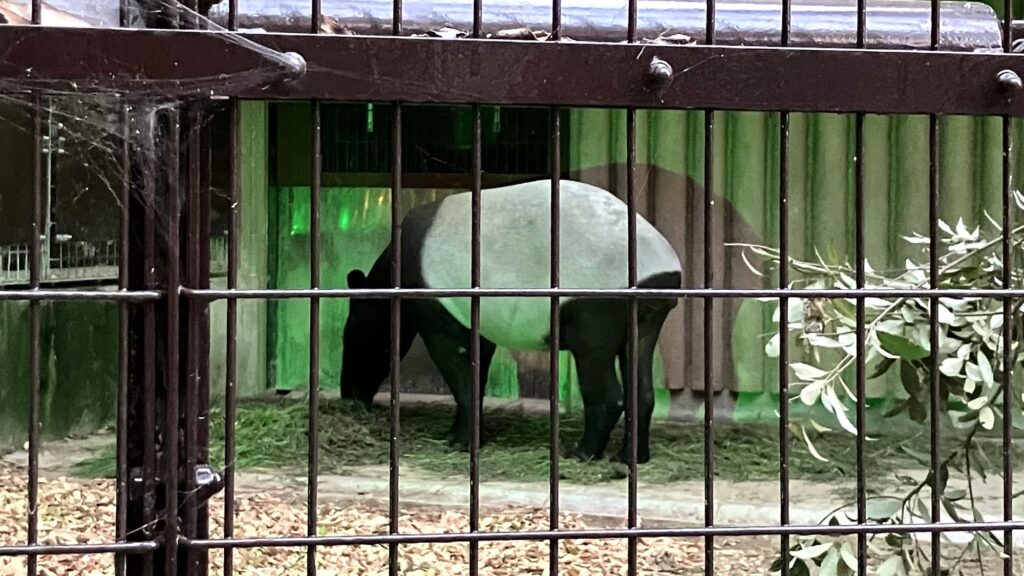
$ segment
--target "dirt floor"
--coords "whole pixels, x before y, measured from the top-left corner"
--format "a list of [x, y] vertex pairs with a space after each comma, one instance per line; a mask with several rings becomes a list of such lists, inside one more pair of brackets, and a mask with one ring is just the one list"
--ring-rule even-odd
[[[41, 452], [40, 539], [43, 543], [96, 543], [112, 541], [114, 522], [114, 485], [111, 480], [73, 477], [74, 464], [110, 444], [109, 434], [83, 440], [48, 443]], [[269, 470], [239, 473], [235, 520], [235, 536], [305, 535], [306, 531], [305, 479]], [[367, 467], [351, 470], [363, 476], [326, 475], [321, 477], [318, 534], [378, 534], [387, 532], [386, 468]], [[401, 532], [428, 533], [467, 531], [466, 484], [405, 468], [403, 478]], [[544, 486], [489, 483], [482, 484], [482, 531], [528, 531], [549, 528]], [[563, 510], [559, 525], [564, 529], [623, 526], [625, 498], [622, 485], [578, 486], [562, 486]], [[643, 539], [639, 544], [639, 573], [654, 575], [695, 575], [704, 573], [704, 544], [702, 539]], [[24, 453], [14, 453], [0, 460], [0, 544], [24, 544], [26, 517]], [[772, 537], [715, 538], [715, 575], [766, 574], [778, 551], [778, 540]], [[559, 548], [560, 574], [625, 574], [627, 548], [625, 541], [564, 541]], [[502, 542], [480, 544], [481, 575], [548, 574], [548, 542]], [[415, 575], [467, 574], [469, 552], [467, 544], [401, 545], [400, 572]], [[777, 500], [777, 486], [770, 483], [719, 483], [716, 487], [717, 515], [723, 523], [743, 522], [759, 524], [764, 520], [750, 504]], [[381, 546], [318, 548], [317, 559], [320, 574], [378, 574], [387, 572], [388, 548]], [[641, 526], [700, 525], [699, 486], [689, 487], [697, 497], [685, 502], [665, 491], [660, 510], [656, 497], [664, 487], [645, 486], [641, 495]], [[234, 551], [234, 573], [264, 575], [305, 574], [305, 549], [267, 548]], [[112, 574], [113, 557], [98, 555], [45, 557], [39, 562], [41, 574]], [[998, 557], [987, 555], [980, 566], [976, 560], [967, 561], [961, 574], [993, 575], [1002, 573]], [[819, 501], [808, 500], [800, 483], [793, 489], [818, 516], [826, 509], [833, 486], [817, 485]], [[223, 498], [220, 494], [211, 501], [211, 536], [223, 536]], [[23, 558], [0, 557], [0, 574], [23, 573]], [[223, 552], [214, 551], [209, 564], [219, 574], [223, 565]], [[944, 555], [956, 555], [955, 545], [944, 544]], [[794, 517], [795, 522], [814, 521]]]
[[[40, 487], [39, 525], [40, 542], [47, 544], [94, 543], [109, 542], [114, 536], [114, 483], [109, 480], [89, 480], [56, 476], [44, 470]], [[236, 499], [235, 536], [297, 536], [306, 534], [306, 507], [303, 493], [287, 489], [242, 492]], [[560, 573], [570, 575], [625, 573], [627, 547], [624, 541], [579, 540], [561, 542], [559, 553]], [[644, 574], [702, 574], [704, 558], [703, 543], [697, 540], [643, 539], [638, 544], [639, 570]], [[548, 573], [548, 542], [498, 542], [480, 544], [481, 574], [503, 575]], [[325, 497], [319, 507], [318, 534], [386, 534], [388, 522], [386, 508], [336, 503]], [[399, 564], [403, 575], [468, 574], [468, 544], [401, 545]], [[26, 536], [25, 469], [6, 461], [0, 468], [0, 544], [24, 543]], [[387, 546], [323, 547], [316, 554], [320, 575], [387, 573]], [[723, 538], [716, 542], [716, 574], [765, 574], [774, 548], [769, 539], [746, 540]], [[234, 551], [235, 572], [241, 574], [276, 575], [305, 574], [305, 549], [267, 548]], [[402, 512], [399, 530], [404, 533], [446, 533], [467, 531], [470, 523], [466, 513], [413, 508]], [[112, 555], [92, 554], [81, 556], [42, 557], [39, 562], [40, 573], [90, 576], [113, 573]], [[481, 531], [523, 531], [548, 529], [548, 511], [513, 507], [481, 517]], [[624, 525], [570, 514], [561, 515], [561, 528], [575, 530]], [[211, 503], [211, 536], [223, 536], [223, 498], [217, 497]], [[23, 558], [0, 557], [0, 573], [9, 574], [24, 572]], [[222, 571], [223, 553], [215, 550], [210, 557], [211, 570]]]

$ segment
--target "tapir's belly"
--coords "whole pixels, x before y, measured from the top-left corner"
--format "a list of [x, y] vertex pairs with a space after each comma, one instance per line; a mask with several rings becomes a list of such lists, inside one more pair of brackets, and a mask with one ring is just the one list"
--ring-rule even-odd
[[[481, 256], [480, 287], [486, 289], [542, 289], [550, 287], [550, 182], [540, 181], [483, 191], [481, 199]], [[573, 181], [562, 181], [561, 191], [559, 276], [560, 287], [570, 289], [621, 289], [628, 287], [628, 255], [626, 206], [605, 190]], [[431, 288], [471, 288], [471, 195], [464, 193], [450, 196], [442, 201], [424, 238], [420, 254], [420, 269], [425, 285]], [[545, 350], [550, 329], [550, 297], [481, 297], [480, 302], [480, 330], [483, 337], [500, 346], [515, 350]], [[680, 265], [675, 251], [654, 227], [637, 216], [637, 281], [667, 272], [680, 272]], [[471, 302], [469, 298], [441, 298], [440, 302], [463, 326], [470, 327]], [[560, 298], [561, 305], [568, 303], [573, 298]]]

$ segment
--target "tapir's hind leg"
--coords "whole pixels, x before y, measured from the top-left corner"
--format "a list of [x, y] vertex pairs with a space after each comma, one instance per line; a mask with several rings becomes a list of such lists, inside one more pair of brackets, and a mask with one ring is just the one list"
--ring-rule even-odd
[[[662, 306], [656, 301], [640, 301], [638, 330], [637, 399], [637, 463], [647, 463], [650, 458], [649, 436], [655, 401], [653, 383], [653, 364], [656, 345], [664, 322], [672, 306]], [[624, 390], [629, 390], [630, 372], [628, 339], [619, 356]], [[630, 430], [627, 425], [624, 437], [623, 444], [616, 458], [619, 462], [628, 463], [630, 458]]]
[[581, 439], [575, 448], [569, 451], [567, 455], [584, 461], [599, 458], [603, 455], [611, 432], [617, 423], [623, 411], [623, 401], [622, 390], [616, 377], [614, 351], [599, 351], [575, 350], [573, 353], [579, 375], [580, 389], [584, 406], [584, 429]]
[[578, 445], [568, 452], [568, 456], [584, 460], [601, 457], [607, 445], [610, 434], [620, 418], [624, 407], [622, 389], [615, 373], [615, 359], [624, 342], [625, 303], [620, 300], [589, 299], [572, 301], [562, 309], [562, 347], [571, 351], [576, 362], [579, 378], [579, 384], [584, 406], [584, 431]]
[[[422, 338], [430, 356], [453, 394], [456, 404], [456, 413], [449, 435], [449, 445], [465, 450], [469, 449], [471, 414], [472, 389], [471, 332], [459, 323], [438, 302], [421, 302], [422, 306], [417, 306], [417, 324]], [[481, 336], [480, 341], [480, 378], [481, 428], [482, 424], [482, 402], [489, 368], [497, 346]]]

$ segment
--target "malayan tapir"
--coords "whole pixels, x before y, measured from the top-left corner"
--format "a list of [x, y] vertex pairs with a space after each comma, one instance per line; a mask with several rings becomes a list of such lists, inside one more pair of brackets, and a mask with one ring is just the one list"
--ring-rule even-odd
[[[624, 393], [616, 374], [616, 359], [627, 375], [629, 307], [626, 298], [560, 298], [560, 349], [570, 351], [576, 362], [584, 408], [584, 430], [580, 442], [566, 455], [583, 460], [601, 457], [625, 406]], [[538, 180], [481, 191], [480, 288], [550, 288], [551, 180]], [[627, 206], [608, 191], [581, 182], [560, 181], [560, 287], [568, 289], [628, 289]], [[401, 235], [401, 284], [402, 288], [459, 289], [471, 287], [471, 243], [472, 193], [462, 192], [413, 208], [403, 220]], [[470, 351], [471, 302], [468, 297], [402, 299], [400, 353], [404, 357], [418, 333], [458, 405], [449, 437], [449, 444], [466, 450], [470, 436], [472, 371]], [[390, 302], [384, 299], [352, 299], [343, 337], [341, 395], [370, 403], [390, 370]], [[485, 386], [490, 363], [497, 345], [513, 350], [549, 350], [550, 297], [481, 297], [479, 313], [481, 387]], [[649, 432], [654, 403], [652, 367], [656, 343], [666, 316], [676, 304], [675, 298], [638, 298], [638, 463], [649, 461]], [[637, 214], [637, 286], [644, 288], [679, 288], [682, 282], [679, 258], [667, 240], [648, 222]], [[366, 275], [358, 269], [347, 276], [349, 289], [391, 287], [392, 249], [389, 244]], [[628, 433], [616, 459], [627, 462], [629, 441]]]

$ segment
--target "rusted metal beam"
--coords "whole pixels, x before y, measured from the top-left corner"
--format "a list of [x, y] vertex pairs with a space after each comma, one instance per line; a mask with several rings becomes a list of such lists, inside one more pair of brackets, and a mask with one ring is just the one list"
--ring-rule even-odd
[[[230, 34], [182, 31], [60, 29], [1, 26], [0, 79], [19, 88], [74, 91], [130, 91], [163, 96], [234, 96], [263, 99], [306, 99], [534, 105], [741, 110], [787, 110], [799, 112], [852, 112], [909, 114], [1024, 115], [1024, 102], [1012, 77], [1024, 75], [1024, 60], [1014, 54], [800, 48], [766, 48], [715, 46], [637, 45], [602, 43], [267, 34], [248, 34], [244, 38], [269, 49], [254, 49]], [[268, 54], [300, 53], [308, 65], [305, 74], [291, 81], [281, 81], [294, 71]], [[671, 67], [669, 82], [652, 91], [647, 78], [656, 57]]]

